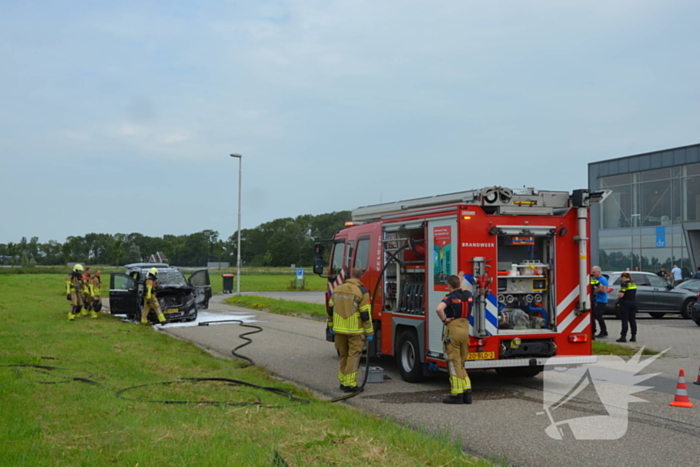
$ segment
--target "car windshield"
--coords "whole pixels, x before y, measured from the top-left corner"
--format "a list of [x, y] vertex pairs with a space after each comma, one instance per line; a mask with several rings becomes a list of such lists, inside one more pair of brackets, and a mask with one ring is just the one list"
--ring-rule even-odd
[[178, 270], [167, 270], [158, 272], [157, 279], [159, 286], [175, 286], [179, 287], [188, 285], [182, 273]]

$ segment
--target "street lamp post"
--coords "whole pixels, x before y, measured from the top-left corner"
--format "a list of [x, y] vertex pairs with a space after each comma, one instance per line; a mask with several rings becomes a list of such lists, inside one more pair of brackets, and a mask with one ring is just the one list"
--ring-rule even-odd
[[239, 169], [238, 192], [238, 217], [237, 250], [237, 270], [236, 281], [237, 295], [240, 295], [240, 282], [241, 254], [241, 192], [242, 170], [242, 154], [230, 154], [230, 156], [239, 159]]

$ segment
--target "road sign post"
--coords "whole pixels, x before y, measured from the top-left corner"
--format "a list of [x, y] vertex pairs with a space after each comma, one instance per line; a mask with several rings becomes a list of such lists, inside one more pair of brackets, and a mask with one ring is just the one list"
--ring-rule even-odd
[[296, 289], [303, 289], [304, 287], [304, 268], [296, 268]]

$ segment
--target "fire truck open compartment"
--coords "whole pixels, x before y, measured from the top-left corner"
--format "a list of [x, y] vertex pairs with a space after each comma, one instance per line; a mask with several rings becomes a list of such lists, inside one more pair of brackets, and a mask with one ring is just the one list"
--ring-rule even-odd
[[497, 236], [497, 264], [498, 334], [520, 333], [525, 330], [529, 332], [552, 332], [555, 325], [554, 300], [551, 294], [553, 273], [551, 260], [554, 256], [554, 240], [551, 235], [515, 235], [508, 233], [502, 233]]
[[419, 315], [425, 315], [424, 287], [426, 269], [424, 231], [422, 224], [414, 225], [387, 226], [383, 231], [384, 259], [387, 268], [384, 277], [384, 288], [385, 298], [383, 311], [396, 314]]

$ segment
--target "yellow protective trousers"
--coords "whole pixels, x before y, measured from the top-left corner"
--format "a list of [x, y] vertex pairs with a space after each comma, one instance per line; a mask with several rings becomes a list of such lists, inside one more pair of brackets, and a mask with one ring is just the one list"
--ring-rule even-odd
[[357, 378], [363, 347], [364, 334], [335, 334], [334, 339], [335, 346], [338, 351], [340, 356], [338, 377], [341, 385], [352, 387], [357, 387]]
[[93, 310], [91, 296], [88, 292], [87, 294], [82, 294], [83, 304], [83, 308], [89, 311]]
[[445, 352], [447, 355], [447, 362], [452, 395], [458, 395], [463, 393], [471, 388], [471, 382], [465, 369], [464, 364], [468, 355], [469, 331], [469, 321], [465, 318], [459, 318], [449, 323], [445, 329]]
[[144, 298], [144, 306], [142, 311], [142, 315], [141, 317], [142, 321], [147, 319], [149, 312], [152, 308], [155, 312], [158, 317], [162, 316], [162, 311], [158, 299], [154, 296], [151, 298]]
[[75, 289], [71, 289], [70, 295], [71, 297], [71, 305], [74, 307], [80, 306], [81, 308], [83, 305], [83, 296], [82, 294], [77, 292]]

